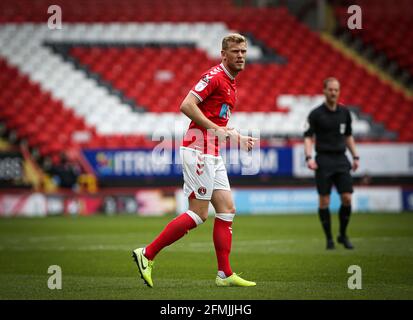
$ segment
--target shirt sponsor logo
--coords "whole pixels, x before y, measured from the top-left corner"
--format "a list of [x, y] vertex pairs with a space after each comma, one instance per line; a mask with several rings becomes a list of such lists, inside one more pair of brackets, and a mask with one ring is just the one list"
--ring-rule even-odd
[[219, 116], [220, 118], [229, 119], [231, 114], [230, 110], [230, 106], [227, 104], [222, 104], [221, 109]]

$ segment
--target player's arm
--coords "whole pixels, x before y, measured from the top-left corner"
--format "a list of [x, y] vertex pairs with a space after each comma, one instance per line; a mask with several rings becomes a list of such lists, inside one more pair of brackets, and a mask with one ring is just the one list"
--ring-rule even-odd
[[194, 95], [190, 91], [183, 101], [180, 107], [180, 111], [197, 124], [202, 127], [206, 129], [217, 129], [220, 127], [214, 123], [205, 116], [199, 108], [197, 104], [201, 101]]
[[190, 91], [181, 104], [180, 111], [193, 121], [198, 125], [208, 130], [214, 130], [215, 134], [222, 138], [226, 138], [228, 136], [226, 128], [220, 127], [210, 120], [203, 114], [198, 105], [201, 101], [193, 94]]
[[345, 140], [346, 145], [350, 152], [353, 158], [353, 162], [352, 167], [353, 171], [355, 171], [358, 169], [359, 165], [359, 161], [360, 159], [356, 149], [355, 141], [352, 135], [348, 136], [347, 136]]
[[240, 134], [236, 129], [228, 128], [227, 129], [228, 138], [232, 141], [240, 144], [241, 149], [245, 150], [250, 151], [253, 147], [258, 138], [254, 138], [250, 136], [245, 136]]

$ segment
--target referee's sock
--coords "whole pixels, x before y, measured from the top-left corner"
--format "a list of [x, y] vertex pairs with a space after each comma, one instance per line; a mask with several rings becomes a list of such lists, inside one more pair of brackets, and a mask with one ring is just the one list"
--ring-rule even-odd
[[339, 210], [339, 220], [340, 226], [339, 228], [341, 237], [346, 237], [346, 232], [348, 224], [350, 219], [351, 211], [351, 206], [347, 206], [341, 205], [340, 209]]
[[319, 216], [324, 232], [326, 236], [327, 240], [332, 240], [331, 225], [330, 213], [329, 208], [319, 208], [318, 212], [319, 214]]

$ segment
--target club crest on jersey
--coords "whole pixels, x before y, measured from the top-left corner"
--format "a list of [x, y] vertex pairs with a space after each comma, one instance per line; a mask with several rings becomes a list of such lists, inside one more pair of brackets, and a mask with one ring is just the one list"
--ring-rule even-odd
[[208, 190], [204, 187], [200, 187], [198, 190], [198, 194], [203, 195], [205, 195], [207, 191]]
[[344, 134], [345, 133], [346, 125], [345, 123], [341, 123], [340, 126], [340, 134]]
[[203, 79], [202, 79], [196, 84], [195, 89], [198, 92], [200, 92], [205, 89], [205, 88], [208, 84], [208, 82], [207, 82]]

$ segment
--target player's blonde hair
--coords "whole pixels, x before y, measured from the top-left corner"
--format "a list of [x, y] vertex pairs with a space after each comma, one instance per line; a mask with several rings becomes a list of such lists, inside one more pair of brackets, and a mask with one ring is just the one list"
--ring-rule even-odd
[[240, 43], [247, 43], [247, 41], [245, 37], [238, 33], [233, 33], [226, 36], [222, 39], [222, 50], [227, 50], [229, 47], [229, 43], [231, 42], [239, 44]]

